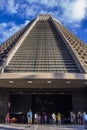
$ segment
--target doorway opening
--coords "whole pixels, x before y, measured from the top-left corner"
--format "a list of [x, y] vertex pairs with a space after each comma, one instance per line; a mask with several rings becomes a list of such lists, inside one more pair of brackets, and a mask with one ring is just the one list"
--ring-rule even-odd
[[41, 112], [42, 113], [43, 112], [50, 113], [48, 112], [53, 113], [51, 112], [58, 113], [59, 112], [65, 115], [67, 115], [71, 110], [72, 112], [72, 95], [62, 95], [48, 94], [35, 94], [37, 95], [32, 95], [32, 110], [34, 113], [37, 112]]
[[36, 113], [41, 116], [41, 119], [43, 120], [40, 121], [42, 124], [45, 123], [44, 119], [46, 114], [47, 116], [47, 122], [48, 124], [51, 117], [52, 119], [52, 113], [55, 113], [56, 116], [59, 112], [61, 115], [62, 121], [62, 125], [63, 123], [65, 124], [70, 123], [70, 113], [72, 110], [72, 95], [70, 94], [57, 94], [59, 95], [55, 94], [34, 94], [36, 95], [32, 95], [32, 110], [34, 114]]
[[27, 94], [23, 93], [21, 94], [11, 94], [10, 97], [10, 110], [9, 110], [11, 117], [15, 117], [17, 118], [17, 122], [27, 122], [27, 112], [29, 111], [30, 107], [33, 113], [33, 118], [35, 113], [39, 113], [42, 117], [43, 113], [46, 113], [48, 117], [49, 113], [51, 115], [53, 113], [57, 114], [59, 111], [64, 117], [68, 118], [70, 115], [70, 110], [71, 112], [73, 108], [72, 101], [72, 94], [57, 94], [47, 93], [43, 93]]

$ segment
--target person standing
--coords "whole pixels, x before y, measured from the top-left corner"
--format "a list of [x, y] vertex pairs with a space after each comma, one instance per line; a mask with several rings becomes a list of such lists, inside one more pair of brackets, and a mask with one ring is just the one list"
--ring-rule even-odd
[[49, 124], [52, 124], [52, 117], [50, 112], [48, 115], [48, 120]]
[[80, 110], [77, 114], [77, 120], [78, 124], [81, 124], [81, 114]]
[[86, 112], [84, 112], [83, 116], [84, 126], [85, 124], [85, 129], [87, 129], [87, 116]]
[[72, 123], [75, 124], [76, 124], [76, 115], [73, 111], [72, 116]]
[[56, 116], [55, 113], [52, 113], [52, 124], [55, 124], [56, 120]]
[[45, 120], [45, 124], [47, 124], [47, 117], [46, 112], [44, 116]]
[[34, 123], [37, 124], [38, 124], [38, 114], [36, 112], [34, 115]]
[[27, 112], [28, 125], [30, 127], [31, 127], [32, 121], [32, 112], [30, 108], [29, 112]]
[[57, 124], [60, 125], [61, 125], [61, 114], [59, 112], [56, 117], [57, 119]]
[[5, 117], [5, 121], [6, 123], [10, 123], [10, 116], [8, 112]]
[[41, 116], [39, 112], [38, 117], [38, 122], [40, 125], [41, 121]]

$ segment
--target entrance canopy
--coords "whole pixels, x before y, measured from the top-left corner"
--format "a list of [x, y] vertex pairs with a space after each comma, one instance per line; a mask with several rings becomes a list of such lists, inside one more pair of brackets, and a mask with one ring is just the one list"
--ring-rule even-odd
[[87, 74], [78, 74], [62, 73], [4, 73], [0, 74], [0, 88], [86, 88], [87, 86]]

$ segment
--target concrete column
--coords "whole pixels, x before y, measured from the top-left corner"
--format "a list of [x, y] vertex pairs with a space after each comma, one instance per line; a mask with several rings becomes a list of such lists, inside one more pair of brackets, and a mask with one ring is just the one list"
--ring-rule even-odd
[[0, 91], [0, 122], [5, 122], [5, 116], [6, 114], [9, 110], [9, 92], [4, 91]]

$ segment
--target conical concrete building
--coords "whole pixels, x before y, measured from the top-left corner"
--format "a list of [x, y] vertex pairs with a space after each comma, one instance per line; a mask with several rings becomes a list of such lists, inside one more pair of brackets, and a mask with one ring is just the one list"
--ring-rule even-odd
[[80, 111], [87, 111], [87, 54], [87, 45], [80, 40], [73, 34], [68, 30], [57, 20], [53, 18], [49, 15], [39, 15], [39, 16], [26, 25], [26, 26], [12, 36], [5, 42], [0, 46], [0, 112], [1, 120], [3, 121], [5, 114], [9, 111], [11, 116], [18, 116], [18, 113], [25, 114], [31, 108], [33, 112], [40, 112], [40, 113], [44, 112], [48, 113], [55, 112], [55, 113], [60, 112], [64, 114], [67, 113], [67, 114], [71, 111], [77, 112]]

